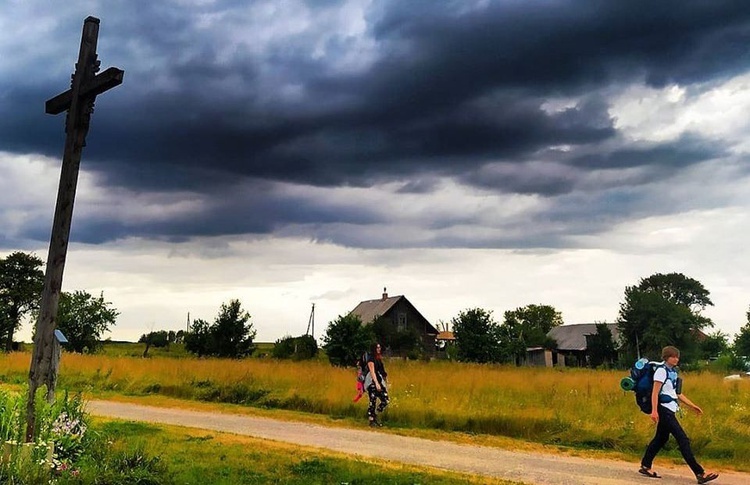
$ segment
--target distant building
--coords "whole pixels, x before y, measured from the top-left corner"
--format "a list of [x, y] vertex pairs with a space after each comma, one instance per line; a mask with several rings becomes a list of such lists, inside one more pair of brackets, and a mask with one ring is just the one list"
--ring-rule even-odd
[[391, 322], [396, 330], [403, 331], [412, 328], [416, 330], [423, 344], [424, 348], [430, 351], [435, 348], [436, 338], [439, 332], [416, 308], [405, 296], [401, 295], [389, 297], [385, 288], [380, 299], [361, 301], [349, 314], [359, 317], [363, 324], [368, 325], [379, 319], [386, 319]]
[[455, 343], [456, 339], [455, 334], [451, 331], [440, 331], [436, 337], [437, 344], [439, 345], [444, 344], [442, 345], [448, 344]]
[[[556, 341], [557, 345], [556, 349], [549, 349], [538, 347], [527, 349], [527, 364], [550, 367], [555, 366], [585, 366], [589, 364], [589, 352], [590, 340], [597, 332], [596, 323], [584, 323], [558, 326], [551, 329], [546, 336]], [[620, 336], [616, 323], [606, 323], [607, 328], [611, 331], [613, 341], [617, 348]]]

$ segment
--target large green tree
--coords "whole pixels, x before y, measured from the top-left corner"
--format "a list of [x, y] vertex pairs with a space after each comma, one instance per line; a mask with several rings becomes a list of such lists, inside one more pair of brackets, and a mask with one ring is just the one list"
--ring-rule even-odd
[[59, 301], [57, 319], [57, 327], [69, 341], [67, 345], [70, 350], [81, 353], [95, 353], [101, 346], [101, 338], [104, 332], [108, 331], [110, 327], [116, 324], [116, 319], [119, 313], [110, 302], [105, 301], [102, 291], [98, 298], [85, 291], [78, 290], [72, 293], [62, 292]]
[[562, 314], [550, 305], [538, 305], [532, 304], [505, 312], [503, 323], [500, 327], [501, 346], [505, 355], [511, 356], [515, 363], [520, 364], [525, 358], [527, 348], [540, 346], [552, 349], [556, 345], [555, 341], [547, 336], [548, 332], [554, 327], [563, 325]]
[[326, 351], [330, 364], [338, 366], [352, 366], [363, 353], [368, 350], [375, 337], [372, 332], [371, 328], [364, 326], [358, 316], [351, 314], [340, 316], [335, 320], [329, 323], [325, 334], [322, 338], [324, 343], [323, 347]]
[[234, 299], [227, 304], [222, 304], [218, 315], [211, 329], [215, 346], [215, 356], [237, 358], [251, 355], [255, 348], [253, 342], [256, 335], [249, 313], [241, 308], [240, 300]]
[[739, 357], [750, 358], [750, 307], [746, 313], [746, 323], [740, 330], [733, 342], [734, 353]]
[[481, 308], [474, 308], [461, 311], [451, 322], [456, 342], [458, 360], [466, 362], [474, 362], [483, 363], [498, 362], [502, 360], [500, 344], [499, 326], [492, 316], [492, 312]]
[[211, 325], [201, 319], [197, 319], [192, 322], [191, 330], [184, 338], [186, 350], [199, 356], [211, 356], [233, 358], [242, 358], [250, 355], [255, 351], [254, 340], [257, 333], [252, 323], [250, 314], [242, 308], [240, 300], [233, 299], [226, 303], [221, 305], [219, 313]]
[[17, 251], [0, 260], [0, 338], [6, 350], [11, 351], [14, 335], [21, 325], [23, 318], [38, 309], [39, 303], [44, 282], [44, 274], [41, 268], [43, 264], [42, 260], [34, 255]]
[[640, 281], [638, 285], [626, 287], [624, 300], [621, 304], [617, 323], [623, 342], [625, 352], [629, 358], [639, 355], [657, 359], [665, 345], [674, 345], [681, 349], [683, 361], [688, 361], [697, 356], [699, 348], [697, 332], [714, 324], [711, 320], [701, 315], [706, 306], [713, 305], [710, 299], [708, 290], [698, 281], [679, 273], [661, 274], [657, 273]]

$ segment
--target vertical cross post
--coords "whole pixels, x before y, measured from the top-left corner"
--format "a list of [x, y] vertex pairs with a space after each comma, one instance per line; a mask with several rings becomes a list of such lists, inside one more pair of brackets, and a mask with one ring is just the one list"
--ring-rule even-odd
[[46, 268], [45, 279], [38, 318], [35, 326], [34, 345], [29, 375], [29, 391], [27, 409], [26, 442], [34, 441], [36, 421], [34, 402], [36, 391], [42, 384], [47, 384], [47, 400], [53, 400], [59, 354], [55, 354], [54, 333], [70, 232], [74, 202], [82, 151], [88, 131], [96, 95], [122, 83], [124, 72], [113, 67], [97, 75], [100, 63], [97, 59], [97, 50], [99, 19], [89, 16], [84, 22], [78, 60], [71, 84], [71, 88], [46, 102], [46, 114], [58, 114], [67, 110], [65, 147]]

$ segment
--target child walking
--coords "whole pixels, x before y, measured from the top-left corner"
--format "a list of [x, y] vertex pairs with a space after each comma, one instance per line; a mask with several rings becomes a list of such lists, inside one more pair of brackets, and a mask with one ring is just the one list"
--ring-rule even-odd
[[651, 478], [661, 478], [658, 474], [652, 470], [653, 460], [669, 439], [670, 434], [675, 437], [682, 456], [695, 475], [698, 483], [703, 484], [718, 478], [718, 474], [706, 471], [697, 461], [692, 451], [689, 438], [677, 419], [676, 414], [679, 408], [679, 403], [683, 403], [699, 415], [703, 413], [702, 409], [683, 394], [677, 394], [677, 371], [676, 367], [679, 362], [680, 352], [676, 347], [668, 346], [663, 348], [662, 353], [663, 365], [657, 368], [654, 374], [654, 384], [651, 398], [652, 410], [650, 416], [653, 422], [657, 425], [654, 437], [648, 445], [641, 461], [641, 467], [639, 473]]

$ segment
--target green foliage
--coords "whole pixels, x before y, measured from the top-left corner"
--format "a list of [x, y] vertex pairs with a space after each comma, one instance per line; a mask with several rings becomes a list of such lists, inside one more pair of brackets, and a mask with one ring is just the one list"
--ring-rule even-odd
[[750, 309], [746, 312], [747, 322], [744, 326], [742, 326], [739, 332], [736, 336], [733, 342], [734, 352], [737, 356], [750, 357]]
[[552, 306], [531, 304], [512, 311], [506, 311], [504, 315], [504, 321], [500, 328], [500, 340], [504, 355], [512, 357], [516, 364], [522, 363], [526, 355], [526, 349], [530, 347], [538, 347], [553, 348], [557, 345], [555, 341], [547, 337], [547, 333], [554, 327], [562, 325], [563, 321], [561, 313], [557, 311]]
[[14, 395], [5, 390], [0, 388], [0, 442], [12, 441], [19, 442], [23, 441], [24, 436], [23, 432], [25, 424], [25, 403], [18, 395]]
[[23, 445], [22, 438], [25, 428], [26, 392], [12, 394], [0, 388], [0, 438], [10, 452], [6, 459], [0, 460], [0, 483], [15, 485], [35, 485], [40, 483], [109, 485], [173, 483], [166, 469], [158, 457], [151, 457], [138, 447], [121, 450], [113, 447], [119, 438], [89, 432], [90, 425], [84, 403], [79, 394], [71, 398], [66, 392], [64, 397], [49, 405], [43, 397], [43, 393], [39, 393], [36, 400], [38, 429], [33, 443]]
[[671, 303], [689, 308], [693, 312], [699, 312], [707, 306], [714, 306], [709, 296], [709, 291], [698, 281], [688, 277], [681, 273], [673, 273], [665, 274], [657, 273], [644, 279], [639, 283], [638, 288], [643, 291], [649, 291], [660, 294], [663, 299]]
[[145, 343], [150, 346], [158, 348], [163, 348], [169, 345], [171, 342], [169, 338], [169, 333], [164, 330], [159, 331], [153, 331], [142, 335], [137, 342], [141, 343]]
[[153, 331], [141, 336], [138, 342], [147, 344], [142, 355], [144, 358], [148, 356], [148, 352], [151, 347], [158, 348], [163, 348], [167, 347], [172, 343], [183, 340], [184, 336], [184, 332], [181, 330], [176, 333], [173, 331], [160, 330], [162, 331]]
[[[46, 483], [52, 473], [63, 468], [70, 468], [75, 461], [81, 457], [88, 442], [86, 432], [88, 426], [80, 396], [70, 398], [66, 392], [63, 398], [49, 405], [43, 397], [43, 393], [38, 393], [35, 401], [37, 424], [33, 443], [22, 444], [24, 440], [26, 400], [28, 394], [25, 390], [15, 395], [0, 389], [0, 437], [10, 450], [10, 457], [0, 463], [0, 483], [7, 483], [3, 479], [10, 478], [9, 483]], [[50, 448], [47, 443], [52, 443]]]
[[701, 283], [680, 273], [656, 274], [641, 280], [639, 284], [625, 288], [625, 300], [621, 305], [617, 323], [623, 340], [625, 354], [631, 359], [638, 354], [655, 358], [659, 356], [663, 347], [670, 344], [681, 349], [681, 362], [688, 363], [698, 356], [698, 343], [696, 337], [696, 331], [713, 326], [713, 322], [699, 313], [708, 305], [713, 305], [709, 297], [709, 293]]
[[82, 353], [95, 353], [101, 346], [101, 338], [104, 332], [108, 331], [115, 323], [119, 312], [111, 306], [111, 302], [104, 301], [103, 292], [98, 297], [93, 297], [89, 292], [79, 290], [72, 293], [62, 292], [60, 296], [57, 317], [57, 327], [64, 334], [68, 341], [67, 348], [72, 351]]
[[0, 339], [4, 344], [4, 348], [9, 351], [12, 347], [14, 333], [20, 327], [22, 318], [38, 308], [44, 281], [44, 274], [40, 269], [43, 263], [36, 255], [19, 252], [13, 252], [5, 258], [0, 258]]
[[189, 331], [185, 336], [185, 349], [189, 352], [195, 354], [200, 357], [210, 355], [214, 346], [212, 333], [210, 324], [206, 321], [202, 319], [195, 319], [192, 323]]
[[273, 358], [282, 359], [287, 359], [291, 358], [295, 351], [295, 342], [296, 338], [291, 336], [284, 336], [276, 341], [273, 348], [271, 355]]
[[371, 329], [363, 325], [359, 317], [351, 314], [344, 316], [339, 316], [336, 320], [329, 323], [324, 336], [323, 335], [324, 348], [331, 364], [337, 366], [350, 366], [354, 365], [360, 355], [367, 350], [374, 339]]
[[456, 340], [457, 354], [458, 360], [465, 362], [474, 362], [481, 363], [498, 362], [501, 357], [499, 327], [492, 317], [492, 312], [479, 308], [463, 310], [458, 316], [453, 318], [451, 323]]
[[276, 341], [272, 351], [272, 357], [279, 359], [306, 360], [315, 358], [318, 353], [318, 348], [317, 343], [311, 335], [304, 335], [297, 337], [286, 336]]
[[590, 365], [593, 367], [598, 367], [602, 365], [610, 365], [616, 362], [617, 358], [617, 352], [615, 344], [613, 340], [612, 333], [606, 323], [596, 323], [596, 333], [592, 335], [588, 338], [587, 346], [590, 359]]
[[700, 351], [699, 358], [706, 360], [717, 357], [728, 351], [729, 347], [729, 335], [720, 331], [717, 331], [707, 335], [706, 339], [699, 343], [699, 347]]
[[222, 304], [219, 312], [213, 324], [209, 325], [206, 321], [199, 319], [193, 321], [190, 332], [185, 337], [185, 349], [199, 356], [210, 356], [236, 358], [248, 357], [254, 352], [255, 348], [253, 341], [257, 333], [252, 324], [249, 313], [242, 309], [240, 301], [234, 298], [227, 304]]
[[241, 308], [240, 300], [234, 299], [227, 304], [222, 304], [220, 311], [212, 327], [212, 333], [214, 338], [215, 350], [215, 355], [219, 357], [228, 357], [237, 358], [251, 355], [254, 350], [253, 343], [256, 333], [250, 320], [250, 315]]

